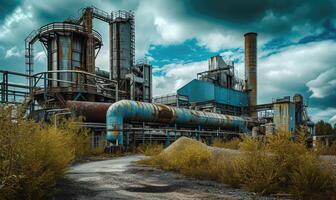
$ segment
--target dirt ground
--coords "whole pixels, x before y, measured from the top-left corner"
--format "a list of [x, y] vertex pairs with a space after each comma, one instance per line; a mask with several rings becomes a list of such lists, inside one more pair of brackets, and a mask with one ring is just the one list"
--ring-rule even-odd
[[57, 190], [53, 199], [57, 200], [70, 199], [78, 199], [82, 200], [95, 199], [99, 200], [114, 199], [123, 199], [127, 200], [140, 199], [152, 199], [154, 200], [169, 199], [220, 199], [280, 199], [275, 197], [261, 197], [257, 196], [253, 193], [244, 191], [240, 189], [235, 189], [228, 186], [211, 181], [193, 179], [171, 172], [167, 172], [134, 164], [132, 162], [143, 158], [143, 156], [137, 155], [111, 159], [107, 160], [84, 163], [75, 165], [70, 168], [65, 178], [57, 184]]

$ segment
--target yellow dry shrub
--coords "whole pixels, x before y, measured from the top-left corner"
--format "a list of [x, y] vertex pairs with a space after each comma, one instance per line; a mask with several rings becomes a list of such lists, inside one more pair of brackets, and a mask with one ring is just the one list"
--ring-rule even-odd
[[336, 155], [336, 143], [334, 143], [329, 146], [326, 145], [321, 142], [317, 142], [316, 145], [316, 153], [320, 155]]
[[236, 168], [238, 171], [240, 181], [242, 187], [260, 194], [281, 193], [291, 193], [299, 198], [313, 194], [327, 194], [331, 191], [334, 191], [333, 184], [334, 180], [332, 171], [322, 166], [316, 155], [305, 147], [304, 143], [300, 142], [293, 142], [290, 134], [285, 132], [280, 132], [276, 135], [264, 138], [262, 142], [257, 140], [249, 139], [245, 140], [241, 145], [242, 154], [236, 160], [236, 161], [240, 167]]
[[[52, 189], [55, 184], [57, 179], [63, 175], [67, 167], [77, 156], [81, 156], [84, 151], [81, 142], [86, 141], [76, 137], [80, 134], [73, 124], [64, 122], [62, 126], [56, 129], [52, 126], [44, 123], [38, 123], [24, 119], [18, 115], [16, 119], [12, 119], [13, 113], [18, 113], [14, 107], [0, 107], [0, 197], [3, 199], [42, 199], [46, 198], [46, 194]], [[72, 126], [72, 129], [67, 129]]]
[[137, 147], [136, 152], [142, 154], [146, 156], [152, 156], [157, 155], [162, 152], [162, 151], [164, 148], [165, 147], [161, 144], [142, 144]]
[[305, 199], [334, 199], [335, 195], [335, 180], [333, 176], [334, 172], [332, 170], [332, 166], [327, 166], [330, 164], [324, 163], [321, 167], [321, 163], [313, 157], [308, 153], [301, 155], [298, 164], [294, 166], [293, 170], [290, 174], [290, 180], [291, 186], [289, 190], [296, 198]]
[[170, 170], [179, 172], [183, 174], [191, 176], [200, 178], [206, 176], [206, 171], [207, 163], [209, 163], [211, 155], [210, 151], [206, 148], [203, 147], [206, 145], [199, 145], [199, 143], [195, 143], [191, 142], [192, 143], [185, 144], [185, 146], [177, 146], [177, 148], [172, 148], [165, 152], [139, 162], [141, 164], [143, 164], [155, 166], [165, 170]]
[[219, 139], [215, 138], [217, 139], [214, 139], [212, 146], [215, 147], [231, 149], [239, 149], [239, 145], [241, 141], [241, 139], [237, 138], [231, 140], [227, 140]]
[[91, 150], [90, 143], [89, 130], [84, 128], [83, 127], [82, 118], [73, 117], [69, 118], [62, 118], [58, 124], [56, 129], [60, 132], [62, 132], [71, 138], [71, 145], [74, 149], [75, 156], [76, 158], [80, 158], [84, 156], [89, 155], [92, 153], [92, 148]]
[[312, 197], [316, 199], [327, 199], [335, 196], [335, 179], [331, 167], [319, 160], [316, 154], [312, 151], [306, 148], [303, 140], [294, 141], [290, 134], [285, 132], [280, 132], [273, 136], [269, 136], [259, 139], [246, 138], [239, 144], [240, 154], [231, 154], [234, 156], [219, 157], [212, 153], [209, 147], [201, 143], [185, 141], [188, 142], [183, 145], [181, 143], [174, 148], [168, 147], [169, 151], [165, 150], [161, 154], [139, 162], [139, 163], [157, 167], [166, 170], [173, 170], [189, 176], [205, 178], [225, 183], [235, 187], [239, 187], [263, 195], [275, 193], [291, 193], [295, 198], [302, 199], [308, 199]]

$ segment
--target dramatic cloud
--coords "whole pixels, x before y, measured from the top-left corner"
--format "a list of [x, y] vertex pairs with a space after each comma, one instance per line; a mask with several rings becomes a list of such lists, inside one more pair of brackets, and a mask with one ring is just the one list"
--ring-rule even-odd
[[[307, 92], [308, 90], [306, 83], [316, 78], [320, 74], [332, 69], [335, 67], [336, 59], [335, 55], [336, 49], [336, 42], [328, 40], [329, 41], [314, 42], [303, 44], [299, 44], [290, 46], [280, 49], [275, 53], [265, 58], [260, 58], [258, 66], [258, 78], [261, 98], [267, 98], [279, 96], [294, 92]], [[332, 73], [327, 77], [336, 78], [336, 73]]]
[[313, 107], [312, 112], [313, 114], [311, 116], [314, 121], [325, 120], [327, 122], [332, 124], [332, 125], [336, 124], [336, 108], [328, 108], [323, 110], [315, 109]]
[[154, 90], [153, 92], [157, 95], [162, 95], [167, 94], [176, 93], [177, 88], [178, 89], [196, 77], [197, 73], [200, 72], [207, 70], [208, 66], [206, 65], [208, 65], [207, 61], [203, 61], [201, 62], [197, 62], [186, 64], [170, 64], [166, 65], [159, 69], [158, 68], [154, 68], [154, 73], [159, 74], [164, 74], [164, 76], [154, 76], [153, 84]]
[[3, 23], [0, 26], [0, 41], [10, 41], [14, 38], [12, 36], [14, 35], [15, 37], [16, 31], [14, 31], [22, 28], [22, 24], [25, 28], [24, 24], [30, 21], [32, 17], [33, 16], [31, 12], [30, 13], [31, 7], [28, 7], [27, 10], [24, 10], [20, 7], [19, 7], [15, 9], [13, 13], [9, 15], [3, 20], [2, 19]]
[[7, 50], [5, 56], [5, 60], [6, 58], [15, 57], [19, 57], [21, 55], [19, 51], [18, 51], [16, 46], [12, 47], [12, 48]]
[[336, 95], [336, 65], [335, 68], [330, 69], [322, 73], [315, 79], [310, 81], [306, 84], [309, 88], [312, 93], [311, 97], [322, 98], [333, 94]]

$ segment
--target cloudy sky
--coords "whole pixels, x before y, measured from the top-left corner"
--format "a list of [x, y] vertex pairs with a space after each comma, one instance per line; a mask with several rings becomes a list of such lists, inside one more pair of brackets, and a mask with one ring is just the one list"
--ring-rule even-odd
[[[69, 17], [77, 17], [80, 9], [86, 6], [93, 5], [108, 12], [121, 9], [134, 11], [136, 18], [136, 59], [146, 57], [154, 67], [154, 95], [173, 93], [184, 84], [196, 77], [196, 73], [207, 69], [207, 58], [214, 55], [220, 54], [227, 60], [233, 60], [240, 77], [244, 76], [243, 65], [243, 33], [252, 31], [258, 33], [258, 103], [264, 103], [269, 102], [276, 98], [297, 93], [303, 94], [313, 120], [323, 119], [336, 124], [336, 0], [311, 1], [293, 0], [260, 0], [256, 1], [236, 0], [115, 0], [93, 0], [89, 1], [73, 0], [0, 0], [0, 69], [24, 72], [24, 39], [32, 30], [50, 22], [61, 21]], [[104, 45], [96, 61], [97, 65], [101, 68], [108, 70], [108, 26], [96, 20], [93, 27], [102, 34]], [[37, 43], [34, 48], [35, 54], [35, 71], [45, 70], [46, 57], [42, 46]]]

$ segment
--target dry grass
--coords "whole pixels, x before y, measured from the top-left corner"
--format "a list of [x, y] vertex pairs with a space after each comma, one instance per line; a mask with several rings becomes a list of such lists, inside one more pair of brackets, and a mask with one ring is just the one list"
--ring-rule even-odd
[[63, 175], [68, 165], [75, 159], [83, 156], [89, 151], [87, 143], [87, 131], [80, 128], [77, 120], [71, 118], [67, 121], [63, 121], [57, 129], [50, 125], [42, 123], [37, 123], [25, 120], [19, 116], [15, 121], [11, 117], [12, 113], [15, 112], [15, 108], [8, 108], [0, 107], [0, 197], [3, 199], [42, 199], [46, 198], [46, 194], [52, 189], [55, 184], [57, 179]]
[[323, 167], [316, 154], [305, 147], [304, 143], [291, 141], [289, 134], [281, 132], [276, 135], [257, 140], [246, 138], [239, 144], [241, 154], [228, 154], [223, 159], [219, 159], [214, 154], [212, 149], [204, 144], [194, 141], [187, 140], [187, 144], [183, 143], [173, 146], [173, 144], [160, 154], [151, 158], [141, 161], [138, 163], [157, 167], [166, 170], [172, 170], [190, 176], [209, 179], [229, 184], [234, 187], [238, 187], [264, 195], [275, 193], [290, 193], [294, 198], [305, 199], [330, 199], [335, 192], [335, 180], [332, 172], [326, 163]]
[[142, 144], [138, 146], [136, 150], [137, 153], [140, 153], [146, 156], [154, 156], [159, 154], [163, 151], [164, 147], [162, 144]]
[[336, 155], [336, 144], [334, 143], [329, 146], [325, 145], [320, 142], [317, 142], [316, 151], [317, 154], [322, 155]]
[[213, 142], [212, 146], [215, 147], [231, 149], [235, 149], [235, 150], [239, 149], [239, 144], [240, 144], [242, 140], [238, 138], [236, 138], [231, 140], [215, 139]]
[[203, 164], [210, 162], [211, 153], [208, 149], [201, 146], [197, 143], [192, 142], [186, 143], [190, 141], [185, 141], [184, 146], [177, 145], [175, 148], [168, 147], [168, 150], [149, 159], [139, 161], [139, 163], [144, 164], [152, 165], [165, 170], [177, 171], [187, 175], [198, 177], [203, 177], [207, 166]]

